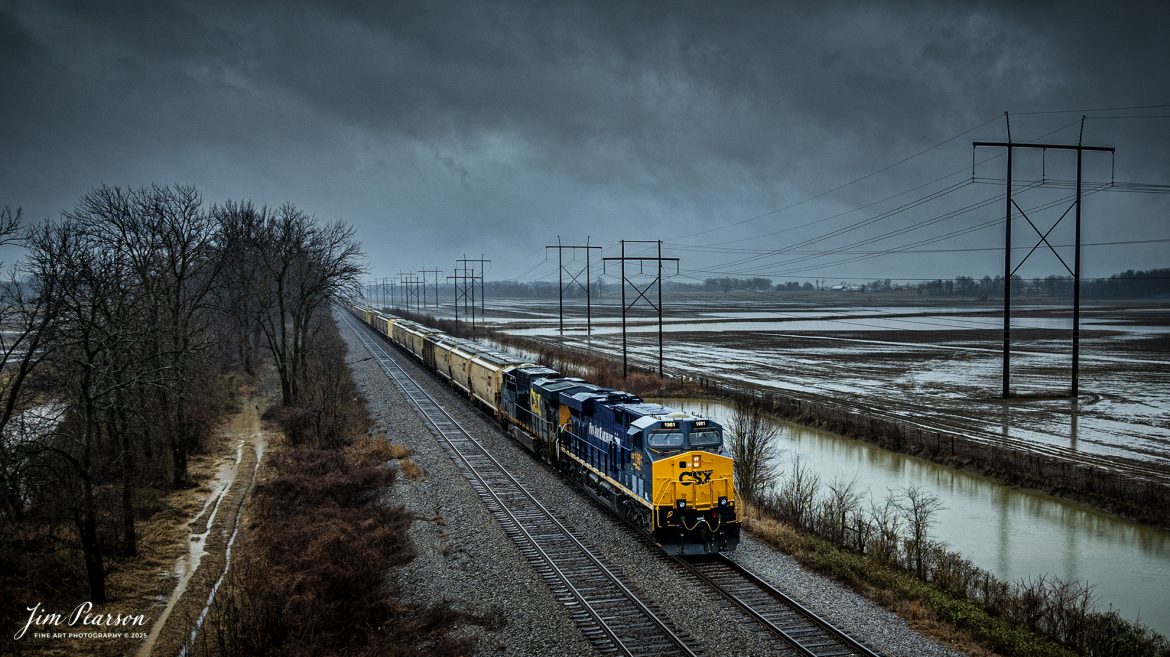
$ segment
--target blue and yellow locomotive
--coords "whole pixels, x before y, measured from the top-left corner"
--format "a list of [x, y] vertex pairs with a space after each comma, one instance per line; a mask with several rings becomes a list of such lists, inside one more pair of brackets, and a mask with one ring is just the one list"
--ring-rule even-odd
[[561, 470], [650, 537], [668, 553], [679, 555], [704, 554], [734, 550], [739, 541], [732, 459], [724, 445], [722, 427], [711, 420], [643, 401], [630, 393], [605, 388], [511, 356], [499, 354], [470, 341], [453, 338], [444, 333], [412, 322], [355, 307], [353, 312], [401, 348], [410, 353], [495, 416], [520, 444]]

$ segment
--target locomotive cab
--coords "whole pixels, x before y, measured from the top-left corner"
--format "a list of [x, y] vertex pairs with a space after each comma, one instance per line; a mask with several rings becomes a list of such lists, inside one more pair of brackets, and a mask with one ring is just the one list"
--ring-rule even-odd
[[667, 552], [675, 555], [706, 554], [734, 550], [739, 541], [739, 525], [735, 508], [733, 461], [723, 443], [722, 427], [715, 422], [654, 403], [646, 403], [628, 393], [598, 389], [562, 395], [562, 402], [570, 411], [571, 421], [563, 426], [563, 444], [584, 485], [604, 499], [611, 500], [616, 510], [642, 529]]
[[632, 422], [629, 430], [637, 464], [650, 495], [653, 510], [652, 537], [669, 553], [682, 555], [711, 553], [734, 550], [739, 541], [739, 524], [736, 513], [732, 460], [723, 442], [722, 427], [713, 421], [684, 413], [645, 415]]

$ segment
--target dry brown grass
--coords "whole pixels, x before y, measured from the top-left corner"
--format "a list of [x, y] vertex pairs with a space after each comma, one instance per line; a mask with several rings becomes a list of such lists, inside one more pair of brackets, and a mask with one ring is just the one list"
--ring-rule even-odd
[[[304, 432], [271, 454], [263, 480], [255, 489], [246, 527], [231, 574], [208, 619], [195, 653], [206, 657], [344, 655], [348, 657], [448, 655], [472, 655], [474, 645], [459, 628], [467, 623], [487, 623], [444, 607], [424, 608], [405, 604], [385, 579], [389, 570], [407, 563], [416, 556], [407, 531], [415, 517], [400, 507], [389, 507], [378, 502], [400, 471], [407, 476], [424, 474], [405, 447], [366, 434], [369, 424], [364, 403], [356, 391], [343, 358], [344, 346], [332, 327], [313, 351], [321, 367], [332, 370], [326, 386], [306, 396], [306, 405], [321, 404], [322, 427], [297, 426]], [[290, 412], [289, 419], [303, 423], [303, 414]], [[386, 467], [389, 461], [398, 461], [400, 468]]]
[[405, 458], [411, 454], [410, 450], [402, 445], [390, 442], [385, 436], [377, 435], [355, 440], [344, 449], [347, 454], [357, 459], [367, 459], [379, 460], [384, 463]]
[[461, 624], [480, 621], [443, 608], [422, 609], [403, 604], [381, 582], [388, 569], [408, 563], [416, 555], [406, 533], [413, 516], [402, 509], [378, 505], [376, 493], [393, 483], [396, 470], [385, 467], [387, 448], [359, 443], [384, 441], [360, 440], [346, 450], [316, 450], [292, 446], [271, 457], [273, 476], [255, 490], [249, 530], [225, 598], [209, 619], [201, 647], [211, 655], [348, 655], [471, 655], [472, 643], [452, 633]]
[[404, 476], [410, 479], [418, 480], [426, 475], [424, 469], [415, 462], [407, 458], [403, 458], [400, 462], [399, 465]]

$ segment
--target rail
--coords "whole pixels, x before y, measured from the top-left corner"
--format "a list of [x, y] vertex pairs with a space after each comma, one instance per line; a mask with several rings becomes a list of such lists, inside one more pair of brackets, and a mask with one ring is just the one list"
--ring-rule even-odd
[[785, 640], [803, 657], [879, 657], [876, 653], [735, 562], [719, 554], [716, 558], [692, 561], [677, 557], [673, 559], [707, 585], [720, 593], [769, 631]]
[[400, 365], [386, 349], [372, 339], [372, 332], [343, 311], [339, 311], [371, 356], [403, 394], [440, 442], [460, 471], [528, 561], [549, 585], [557, 599], [573, 611], [570, 615], [588, 640], [604, 653], [618, 652], [633, 657], [656, 655], [696, 656], [691, 636], [673, 629], [631, 591], [611, 569], [576, 537], [533, 493], [526, 484], [515, 477]]

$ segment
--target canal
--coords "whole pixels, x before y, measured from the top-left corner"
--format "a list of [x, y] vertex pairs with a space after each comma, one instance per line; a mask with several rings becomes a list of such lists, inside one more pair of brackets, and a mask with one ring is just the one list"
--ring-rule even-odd
[[[1099, 609], [1115, 608], [1125, 619], [1138, 620], [1165, 635], [1170, 635], [1170, 532], [1115, 516], [1084, 505], [1039, 493], [1002, 485], [985, 477], [883, 449], [874, 445], [797, 424], [782, 422], [780, 438], [784, 453], [775, 466], [784, 470], [797, 457], [811, 466], [825, 485], [835, 479], [854, 480], [878, 502], [891, 493], [912, 485], [923, 487], [938, 497], [943, 505], [930, 537], [945, 542], [968, 559], [1002, 579], [1012, 581], [1048, 574], [1067, 580], [1083, 580], [1093, 585]], [[702, 399], [654, 399], [666, 405], [710, 417], [727, 426], [733, 411], [728, 405]]]

